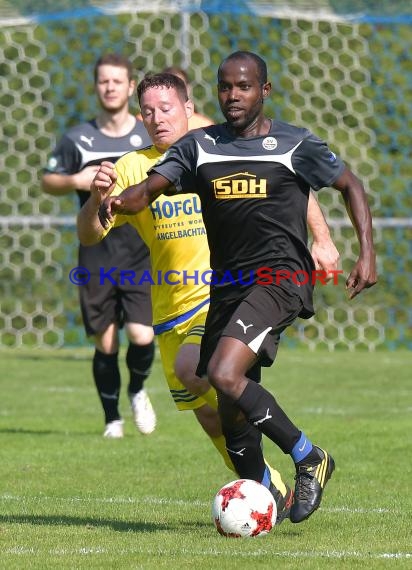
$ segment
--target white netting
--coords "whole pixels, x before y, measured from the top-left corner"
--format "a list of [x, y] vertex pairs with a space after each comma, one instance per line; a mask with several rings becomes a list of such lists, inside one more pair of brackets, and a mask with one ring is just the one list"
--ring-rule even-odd
[[[236, 49], [251, 49], [266, 59], [274, 90], [267, 107], [267, 115], [307, 126], [329, 143], [365, 181], [375, 219], [375, 231], [381, 284], [348, 304], [342, 277], [339, 286], [317, 289], [317, 316], [309, 321], [300, 321], [286, 335], [287, 343], [348, 349], [412, 346], [411, 274], [412, 200], [410, 155], [412, 72], [410, 65], [412, 25], [407, 3], [378, 8], [366, 2], [318, 2], [314, 13], [311, 2], [200, 2], [154, 0], [149, 5], [140, 1], [125, 3], [67, 1], [67, 13], [58, 13], [54, 3], [0, 4], [0, 17], [4, 18], [0, 34], [0, 85], [1, 153], [0, 256], [1, 278], [0, 346], [58, 346], [84, 342], [76, 289], [68, 280], [69, 269], [75, 265], [77, 243], [73, 221], [77, 206], [74, 197], [54, 198], [41, 193], [38, 180], [48, 152], [67, 127], [95, 115], [95, 101], [92, 89], [92, 71], [95, 60], [103, 51], [120, 51], [133, 59], [139, 79], [148, 70], [156, 71], [173, 64], [186, 67], [192, 80], [194, 97], [198, 110], [220, 120], [215, 94], [216, 70], [221, 59]], [[347, 272], [357, 253], [357, 243], [338, 192], [323, 190], [319, 195], [342, 256], [343, 267]]]

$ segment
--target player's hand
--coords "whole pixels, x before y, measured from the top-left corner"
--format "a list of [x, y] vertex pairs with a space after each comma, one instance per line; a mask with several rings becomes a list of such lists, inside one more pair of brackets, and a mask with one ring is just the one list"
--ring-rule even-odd
[[112, 162], [107, 161], [103, 161], [99, 167], [90, 185], [90, 192], [96, 200], [97, 204], [102, 204], [105, 199], [111, 194], [115, 187], [117, 178], [117, 172], [114, 170], [115, 166]]
[[372, 287], [377, 281], [376, 261], [374, 252], [366, 256], [360, 256], [349, 276], [346, 282], [346, 288], [349, 292], [349, 298], [352, 299], [356, 296], [363, 290]]
[[311, 250], [311, 254], [314, 261], [316, 270], [321, 270], [325, 272], [325, 277], [326, 281], [330, 281], [337, 272], [340, 254], [331, 238], [326, 239], [328, 240], [316, 241], [313, 242]]
[[99, 169], [99, 165], [92, 165], [86, 167], [79, 172], [73, 175], [75, 181], [74, 184], [77, 189], [85, 191], [90, 191], [90, 187]]
[[98, 214], [101, 225], [106, 229], [113, 222], [114, 218], [114, 214], [118, 213], [122, 213], [122, 204], [123, 202], [118, 196], [114, 197], [109, 196], [104, 200], [100, 206]]

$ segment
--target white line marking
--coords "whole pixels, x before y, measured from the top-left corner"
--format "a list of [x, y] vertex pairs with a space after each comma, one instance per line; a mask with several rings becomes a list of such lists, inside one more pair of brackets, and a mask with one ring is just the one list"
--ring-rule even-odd
[[[102, 503], [125, 504], [150, 504], [195, 507], [209, 507], [209, 502], [197, 500], [195, 501], [148, 496], [139, 498], [131, 497], [56, 497], [43, 495], [39, 496], [20, 496], [4, 494], [0, 496], [0, 501], [13, 501], [25, 503], [36, 501], [48, 501], [78, 503]], [[344, 506], [320, 508], [319, 511], [327, 513], [369, 514], [388, 514], [397, 515], [402, 514], [402, 510], [378, 507], [372, 508], [364, 508], [360, 507], [354, 508]]]
[[253, 551], [236, 551], [232, 550], [228, 551], [215, 549], [205, 550], [198, 550], [183, 548], [175, 551], [171, 548], [170, 550], [162, 549], [151, 550], [139, 547], [133, 548], [111, 549], [92, 546], [89, 547], [85, 546], [79, 549], [66, 549], [62, 548], [46, 550], [28, 548], [18, 546], [4, 550], [3, 553], [8, 554], [26, 555], [24, 554], [39, 555], [46, 553], [57, 556], [71, 556], [80, 554], [89, 556], [94, 555], [108, 554], [113, 555], [142, 554], [154, 556], [166, 556], [187, 554], [191, 556], [213, 556], [222, 558], [248, 558], [266, 556], [282, 558], [307, 559], [332, 559], [353, 558], [366, 560], [389, 559], [412, 559], [412, 553], [396, 552], [375, 553], [355, 551], [276, 551], [269, 549], [260, 549]]

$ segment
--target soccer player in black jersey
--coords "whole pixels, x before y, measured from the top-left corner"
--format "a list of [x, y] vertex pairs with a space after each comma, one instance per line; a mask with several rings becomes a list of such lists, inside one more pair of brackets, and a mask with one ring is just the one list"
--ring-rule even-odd
[[[91, 247], [79, 247], [78, 266], [87, 270], [90, 280], [79, 288], [80, 301], [83, 320], [87, 335], [93, 337], [95, 348], [93, 360], [93, 376], [103, 409], [105, 420], [104, 437], [119, 438], [123, 436], [123, 421], [119, 408], [119, 397], [121, 382], [118, 360], [119, 344], [119, 329], [123, 324], [129, 341], [126, 356], [126, 361], [129, 371], [128, 393], [136, 426], [145, 435], [155, 430], [156, 416], [143, 384], [150, 373], [154, 352], [150, 289], [149, 284], [139, 287], [124, 283], [117, 283], [119, 273], [110, 273], [110, 278], [101, 279], [101, 269], [104, 273], [114, 267], [121, 270], [140, 272], [150, 270], [150, 261], [147, 247], [130, 226], [126, 225], [113, 231], [107, 240]], [[100, 109], [96, 118], [73, 127], [64, 134], [50, 156], [42, 178], [43, 190], [57, 197], [76, 191], [81, 206], [90, 198], [90, 184], [103, 160], [115, 160], [126, 152], [146, 147], [152, 143], [142, 122], [129, 112], [129, 98], [134, 92], [133, 66], [128, 59], [119, 54], [105, 54], [96, 62], [94, 70], [95, 89]]]
[[[314, 264], [307, 247], [306, 215], [309, 191], [331, 186], [340, 191], [356, 232], [360, 247], [359, 257], [346, 282], [350, 299], [377, 282], [371, 218], [363, 185], [351, 170], [319, 139], [306, 129], [266, 118], [263, 111], [264, 102], [271, 90], [265, 62], [252, 52], [235, 52], [222, 62], [218, 71], [218, 99], [226, 123], [191, 131], [171, 147], [142, 183], [127, 189], [118, 197], [107, 197], [101, 208], [100, 219], [104, 225], [114, 212], [126, 214], [137, 213], [163, 192], [185, 192], [195, 188], [201, 199], [203, 215], [208, 237], [213, 273], [210, 308], [202, 341], [198, 375], [206, 374], [218, 393], [220, 415], [229, 454], [240, 476], [264, 481], [265, 467], [255, 426], [292, 458], [296, 469], [295, 497], [290, 514], [291, 521], [296, 523], [308, 518], [319, 506], [324, 488], [334, 469], [334, 461], [328, 452], [314, 444], [288, 417], [271, 394], [259, 384], [261, 366], [270, 366], [275, 359], [280, 333], [298, 317], [308, 318], [314, 314], [312, 299], [314, 280]], [[103, 190], [111, 186], [110, 169], [103, 164], [92, 183]]]

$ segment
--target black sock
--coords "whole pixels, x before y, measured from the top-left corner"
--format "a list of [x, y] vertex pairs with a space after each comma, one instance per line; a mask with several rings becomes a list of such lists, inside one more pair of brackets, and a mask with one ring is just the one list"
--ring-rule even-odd
[[153, 340], [150, 344], [140, 346], [135, 344], [129, 343], [126, 357], [126, 361], [130, 374], [130, 379], [128, 389], [128, 394], [136, 394], [142, 389], [145, 379], [149, 376], [154, 358], [155, 349]]
[[96, 349], [94, 354], [93, 363], [93, 374], [96, 387], [103, 407], [105, 418], [105, 424], [115, 420], [121, 419], [118, 408], [120, 388], [120, 374], [118, 366], [118, 353], [112, 354], [104, 354]]
[[274, 397], [265, 389], [260, 385], [250, 380], [236, 404], [244, 413], [248, 421], [280, 447], [285, 454], [290, 454], [295, 444], [300, 438], [301, 432], [291, 421], [277, 403]]
[[226, 448], [234, 466], [240, 478], [245, 478], [260, 481], [264, 478], [266, 466], [264, 460], [261, 445], [261, 433], [253, 426], [246, 422], [231, 427], [230, 429], [222, 427], [226, 442]]

